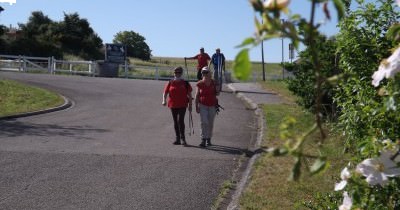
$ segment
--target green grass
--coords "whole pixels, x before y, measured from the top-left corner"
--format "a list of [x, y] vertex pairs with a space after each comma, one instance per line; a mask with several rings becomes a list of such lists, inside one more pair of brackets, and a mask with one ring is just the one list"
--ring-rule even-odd
[[[346, 158], [342, 153], [343, 149], [343, 145], [339, 135], [331, 134], [325, 141], [324, 148], [319, 148], [316, 143], [319, 138], [319, 133], [317, 132], [310, 136], [305, 146], [305, 151], [309, 154], [318, 154], [320, 152], [328, 157], [330, 166], [324, 173], [312, 176], [304, 171], [300, 181], [297, 182], [287, 181], [294, 163], [293, 158], [289, 156], [273, 157], [264, 154], [256, 161], [250, 182], [240, 201], [241, 209], [306, 209], [301, 202], [312, 201], [317, 193], [331, 192], [340, 174], [342, 168], [347, 163]], [[267, 126], [262, 144], [265, 147], [278, 147], [284, 144], [279, 135], [280, 131], [279, 127], [285, 118], [290, 117], [296, 118], [297, 122], [292, 131], [296, 134], [302, 133], [314, 123], [314, 116], [304, 111], [292, 102], [287, 104], [271, 105], [264, 105], [263, 108]], [[283, 84], [272, 84], [271, 87], [276, 87], [283, 88], [286, 86], [281, 82]], [[286, 95], [285, 91], [280, 91], [280, 94], [290, 98], [290, 94]], [[309, 166], [313, 162], [310, 161]]]
[[[174, 67], [181, 66], [185, 68], [185, 61], [183, 58], [173, 57], [152, 57], [150, 61], [144, 61], [139, 59], [133, 58], [129, 58], [129, 62], [135, 65], [148, 66], [171, 67], [171, 73]], [[274, 79], [282, 77], [282, 68], [279, 63], [265, 63], [265, 74], [267, 79]], [[252, 73], [248, 81], [262, 81], [262, 62], [252, 62]], [[197, 64], [197, 60], [187, 60], [186, 63], [187, 66], [190, 71], [195, 71]], [[226, 70], [232, 71], [233, 67], [233, 60], [226, 60]], [[194, 72], [191, 78], [196, 76]], [[232, 75], [233, 80], [235, 75]]]
[[268, 80], [264, 82], [261, 82], [260, 80], [259, 84], [261, 84], [264, 89], [271, 91], [276, 93], [282, 97], [289, 103], [295, 103], [295, 102], [297, 99], [289, 89], [288, 91], [287, 83], [282, 80]]
[[35, 111], [58, 106], [64, 103], [64, 100], [58, 95], [49, 91], [43, 89], [25, 85], [14, 81], [4, 80], [0, 80], [0, 116], [6, 116], [33, 111]]

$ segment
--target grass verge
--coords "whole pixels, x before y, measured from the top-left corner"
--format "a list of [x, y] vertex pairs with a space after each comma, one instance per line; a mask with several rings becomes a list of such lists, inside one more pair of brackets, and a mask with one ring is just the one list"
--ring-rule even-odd
[[[321, 174], [311, 176], [307, 173], [303, 173], [300, 181], [297, 182], [287, 181], [294, 163], [293, 157], [289, 156], [272, 157], [264, 154], [256, 161], [250, 182], [240, 200], [241, 209], [308, 209], [301, 204], [304, 202], [313, 201], [318, 193], [330, 192], [333, 191], [334, 185], [338, 180], [342, 167], [347, 163], [346, 158], [342, 153], [343, 149], [342, 142], [339, 135], [331, 134], [325, 141], [323, 148], [318, 147], [315, 141], [319, 139], [318, 133], [310, 137], [304, 148], [308, 154], [318, 154], [319, 152], [327, 156], [331, 166]], [[266, 129], [262, 146], [267, 147], [278, 147], [283, 145], [284, 141], [280, 139], [280, 126], [287, 117], [291, 117], [295, 118], [297, 122], [291, 131], [296, 135], [298, 135], [307, 129], [314, 123], [313, 116], [293, 103], [288, 104], [268, 105], [263, 106], [266, 122]], [[283, 84], [274, 84], [282, 88], [286, 86]], [[309, 166], [313, 162], [310, 161]], [[291, 97], [290, 94], [286, 97]]]
[[16, 114], [34, 111], [42, 110], [48, 108], [55, 107], [63, 104], [64, 102], [63, 98], [56, 94], [52, 92], [43, 89], [22, 84], [14, 81], [4, 80], [0, 80], [0, 117]]

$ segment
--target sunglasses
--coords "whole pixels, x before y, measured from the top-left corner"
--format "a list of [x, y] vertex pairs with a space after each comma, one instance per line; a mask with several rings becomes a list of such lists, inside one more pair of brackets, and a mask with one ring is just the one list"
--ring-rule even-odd
[[173, 72], [176, 74], [182, 74], [182, 72]]

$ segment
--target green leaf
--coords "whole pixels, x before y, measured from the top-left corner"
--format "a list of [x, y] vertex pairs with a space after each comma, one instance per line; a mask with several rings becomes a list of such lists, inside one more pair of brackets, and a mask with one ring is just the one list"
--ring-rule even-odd
[[250, 38], [246, 38], [240, 45], [236, 46], [238, 48], [245, 47], [245, 46], [254, 44], [256, 42], [254, 38], [252, 37], [248, 37]]
[[249, 57], [249, 49], [245, 48], [247, 49], [243, 49], [236, 55], [235, 60], [233, 64], [233, 70], [235, 77], [239, 79], [240, 80], [247, 80], [250, 74], [251, 70], [251, 63]]
[[391, 39], [398, 39], [398, 38], [400, 35], [400, 24], [396, 24], [392, 26], [391, 26], [389, 30], [388, 29], [387, 37]]
[[314, 175], [319, 173], [325, 169], [327, 168], [328, 164], [326, 160], [326, 157], [321, 157], [317, 159], [311, 167], [310, 170], [311, 174]]
[[296, 157], [295, 159], [295, 163], [292, 169], [289, 179], [291, 181], [298, 181], [300, 177], [301, 173], [301, 159], [300, 157]]
[[334, 5], [337, 11], [338, 20], [340, 21], [345, 15], [345, 6], [342, 0], [333, 0]]

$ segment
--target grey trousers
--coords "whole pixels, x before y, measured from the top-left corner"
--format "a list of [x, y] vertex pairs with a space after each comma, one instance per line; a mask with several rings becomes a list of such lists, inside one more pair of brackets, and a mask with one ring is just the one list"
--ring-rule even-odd
[[200, 111], [201, 125], [201, 138], [204, 139], [211, 139], [213, 131], [214, 121], [216, 113], [216, 109], [215, 106], [206, 106], [202, 104], [199, 104]]

